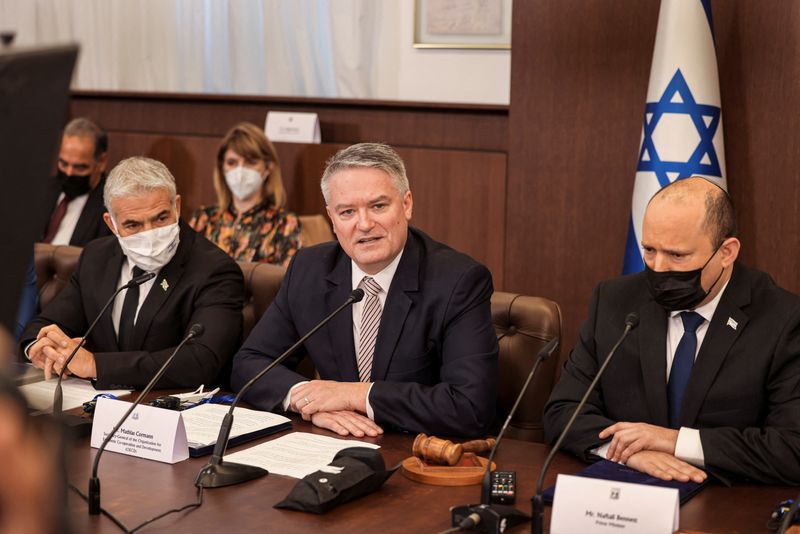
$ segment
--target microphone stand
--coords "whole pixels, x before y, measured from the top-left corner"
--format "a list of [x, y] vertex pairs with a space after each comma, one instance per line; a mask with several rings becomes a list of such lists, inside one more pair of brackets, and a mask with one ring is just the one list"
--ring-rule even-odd
[[530, 517], [511, 506], [503, 505], [494, 505], [490, 504], [491, 470], [492, 462], [501, 440], [514, 415], [541, 363], [551, 356], [559, 344], [559, 338], [555, 337], [546, 344], [539, 352], [535, 362], [499, 433], [489, 456], [481, 487], [481, 504], [475, 505], [460, 506], [451, 508], [452, 522], [453, 526], [462, 529], [476, 527], [478, 531], [493, 534], [498, 533], [530, 519]]
[[532, 514], [531, 533], [536, 534], [543, 534], [544, 530], [543, 523], [544, 504], [543, 495], [543, 485], [546, 472], [578, 415], [583, 408], [589, 396], [595, 388], [615, 352], [629, 334], [639, 323], [639, 315], [634, 312], [626, 315], [625, 330], [619, 339], [609, 352], [581, 400], [550, 451], [542, 467], [537, 481], [536, 492], [532, 499]]
[[[100, 319], [119, 293], [150, 280], [157, 275], [152, 272], [148, 272], [134, 278], [126, 284], [117, 289], [111, 296], [97, 315], [83, 336], [69, 355], [59, 373], [56, 385], [54, 391], [52, 414], [57, 419], [61, 418], [69, 427], [74, 428], [73, 435], [84, 435], [89, 433], [85, 431], [91, 427], [91, 423], [80, 417], [73, 416], [67, 417], [62, 417], [63, 397], [62, 381], [68, 366], [74, 358], [80, 348], [82, 348], [86, 340]], [[80, 431], [76, 429], [83, 427]]]
[[195, 481], [196, 486], [206, 488], [212, 488], [238, 484], [244, 482], [267, 475], [268, 471], [259, 467], [234, 463], [223, 463], [223, 457], [226, 450], [233, 423], [233, 411], [238, 404], [242, 396], [252, 385], [291, 355], [315, 333], [346, 307], [363, 299], [364, 292], [361, 288], [354, 289], [345, 302], [332, 312], [281, 355], [251, 379], [241, 388], [223, 419], [215, 446], [210, 460], [199, 472]]
[[196, 323], [191, 326], [188, 333], [161, 367], [156, 374], [146, 386], [132, 405], [107, 435], [99, 448], [97, 453], [94, 458], [92, 470], [92, 475], [89, 481], [88, 493], [89, 515], [97, 515], [101, 513], [100, 496], [100, 482], [97, 475], [100, 457], [113, 437], [132, 412], [141, 402], [163, 375], [174, 359], [178, 352], [190, 339], [202, 335], [204, 328], [201, 324]]

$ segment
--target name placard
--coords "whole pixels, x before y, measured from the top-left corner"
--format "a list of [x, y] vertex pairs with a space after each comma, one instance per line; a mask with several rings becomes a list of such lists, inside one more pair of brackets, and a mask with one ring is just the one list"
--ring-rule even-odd
[[673, 533], [679, 528], [679, 495], [677, 489], [566, 475], [559, 475], [557, 479], [551, 519], [550, 532], [554, 534], [564, 534], [577, 532], [641, 534]]
[[[187, 459], [189, 455], [185, 428], [181, 412], [144, 405], [140, 405], [134, 410], [109, 442], [106, 450], [172, 464]], [[103, 441], [124, 414], [130, 407], [132, 403], [108, 398], [99, 398], [96, 405], [91, 438], [91, 446], [98, 449]]]
[[307, 143], [319, 144], [321, 140], [320, 125], [317, 113], [283, 112], [270, 111], [267, 114], [265, 125], [265, 132], [272, 142], [278, 142]]

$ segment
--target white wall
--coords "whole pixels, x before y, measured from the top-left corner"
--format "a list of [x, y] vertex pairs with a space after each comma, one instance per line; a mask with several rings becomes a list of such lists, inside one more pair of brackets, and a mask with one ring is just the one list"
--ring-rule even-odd
[[13, 29], [18, 33], [17, 46], [23, 46], [78, 41], [82, 47], [73, 87], [80, 89], [169, 92], [313, 96], [416, 101], [509, 104], [510, 50], [413, 49], [414, 0], [153, 0], [0, 0], [0, 30]]

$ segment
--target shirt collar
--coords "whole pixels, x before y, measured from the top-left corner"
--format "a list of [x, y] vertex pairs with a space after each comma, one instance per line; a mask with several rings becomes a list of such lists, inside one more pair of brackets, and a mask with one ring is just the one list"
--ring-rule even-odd
[[352, 286], [353, 289], [357, 288], [365, 276], [371, 276], [381, 287], [382, 291], [387, 292], [387, 293], [404, 251], [401, 249], [400, 253], [393, 259], [391, 263], [382, 270], [374, 275], [370, 275], [361, 270], [356, 263], [351, 258]]

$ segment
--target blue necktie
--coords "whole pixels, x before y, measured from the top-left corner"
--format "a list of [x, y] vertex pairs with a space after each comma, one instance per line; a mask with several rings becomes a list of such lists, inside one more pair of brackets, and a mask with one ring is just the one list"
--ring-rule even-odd
[[684, 333], [680, 340], [673, 359], [668, 382], [669, 423], [671, 428], [679, 428], [679, 419], [684, 393], [691, 374], [697, 349], [696, 329], [705, 321], [702, 316], [691, 310], [680, 313], [684, 328]]

